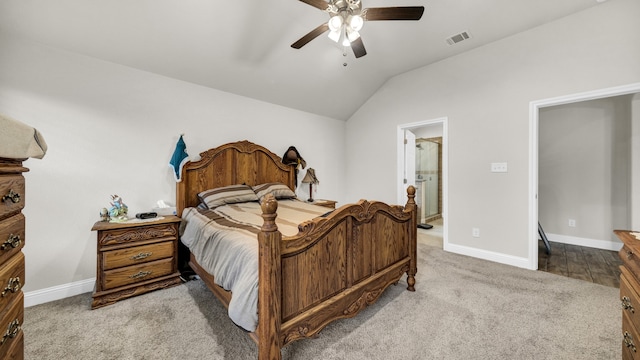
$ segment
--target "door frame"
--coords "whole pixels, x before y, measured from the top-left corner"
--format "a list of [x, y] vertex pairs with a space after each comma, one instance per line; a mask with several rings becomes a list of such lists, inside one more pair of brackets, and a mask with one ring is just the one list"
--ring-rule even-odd
[[448, 246], [448, 180], [448, 118], [446, 117], [439, 118], [398, 125], [397, 130], [397, 203], [402, 204], [406, 203], [406, 194], [403, 181], [404, 177], [404, 130], [411, 130], [428, 126], [438, 125], [442, 125], [442, 207], [443, 229], [443, 248], [446, 250]]
[[633, 83], [626, 85], [568, 95], [534, 101], [530, 102], [529, 109], [529, 199], [529, 222], [528, 226], [529, 240], [529, 254], [528, 263], [529, 269], [538, 270], [538, 174], [539, 124], [539, 111], [541, 108], [610, 97], [638, 93], [640, 92], [640, 83]]

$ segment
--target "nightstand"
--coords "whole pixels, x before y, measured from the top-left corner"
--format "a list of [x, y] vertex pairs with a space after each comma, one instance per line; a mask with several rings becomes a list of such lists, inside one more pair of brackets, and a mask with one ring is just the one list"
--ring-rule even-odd
[[334, 209], [335, 209], [337, 201], [330, 200], [316, 199], [312, 202], [312, 204], [329, 208]]
[[182, 283], [178, 269], [178, 230], [180, 218], [176, 216], [165, 216], [161, 218], [141, 220], [135, 219], [122, 223], [96, 222], [91, 230], [97, 231], [97, 273], [95, 289], [93, 296], [92, 309], [108, 305], [127, 298]]

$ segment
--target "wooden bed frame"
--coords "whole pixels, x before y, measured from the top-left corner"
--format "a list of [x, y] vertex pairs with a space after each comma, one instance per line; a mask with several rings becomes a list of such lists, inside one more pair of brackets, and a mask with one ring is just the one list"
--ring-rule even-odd
[[[281, 348], [294, 340], [314, 336], [333, 320], [354, 316], [367, 306], [375, 302], [388, 286], [398, 282], [406, 272], [408, 290], [414, 291], [416, 268], [417, 207], [414, 201], [415, 189], [409, 186], [406, 206], [391, 206], [381, 202], [361, 200], [355, 204], [344, 205], [325, 217], [317, 218], [299, 225], [299, 234], [285, 238], [275, 224], [277, 201], [272, 198], [262, 203], [264, 223], [258, 236], [259, 256], [258, 328], [250, 335], [258, 345], [259, 360], [281, 359]], [[256, 185], [269, 182], [282, 182], [295, 191], [295, 166], [284, 165], [278, 156], [265, 148], [245, 140], [220, 146], [201, 153], [199, 161], [187, 163], [183, 169], [183, 180], [177, 184], [176, 201], [178, 217], [186, 207], [196, 207], [199, 202], [197, 194], [204, 190], [235, 184]], [[227, 308], [232, 295], [216, 284], [212, 276], [202, 269], [191, 254], [189, 264]]]

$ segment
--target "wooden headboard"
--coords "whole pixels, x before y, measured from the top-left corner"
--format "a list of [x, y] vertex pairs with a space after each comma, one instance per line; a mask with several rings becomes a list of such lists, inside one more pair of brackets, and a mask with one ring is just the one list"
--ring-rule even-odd
[[236, 184], [246, 184], [252, 186], [270, 182], [280, 182], [285, 184], [294, 191], [296, 186], [295, 166], [283, 164], [281, 158], [266, 148], [243, 139], [243, 141], [225, 144], [200, 153], [201, 158], [199, 161], [186, 163], [182, 171], [182, 181], [177, 183], [176, 190], [176, 215], [181, 216], [183, 210], [188, 207], [195, 207], [200, 203], [197, 194], [205, 190]]

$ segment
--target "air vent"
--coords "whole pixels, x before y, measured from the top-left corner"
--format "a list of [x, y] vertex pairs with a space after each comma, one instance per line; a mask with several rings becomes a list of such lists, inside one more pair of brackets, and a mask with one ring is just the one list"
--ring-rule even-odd
[[449, 45], [453, 45], [460, 42], [470, 38], [470, 36], [468, 32], [466, 31], [452, 36], [446, 39], [446, 41], [448, 44]]

